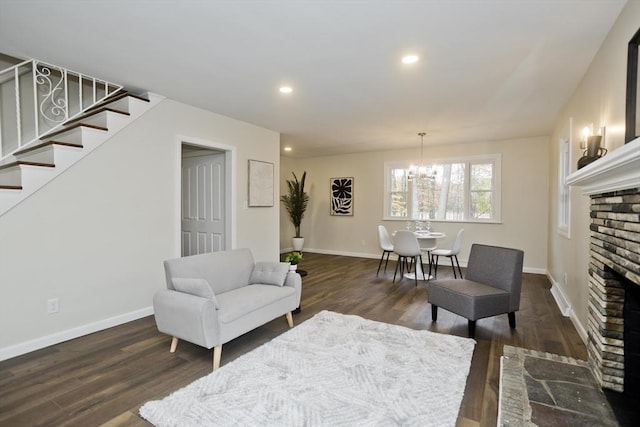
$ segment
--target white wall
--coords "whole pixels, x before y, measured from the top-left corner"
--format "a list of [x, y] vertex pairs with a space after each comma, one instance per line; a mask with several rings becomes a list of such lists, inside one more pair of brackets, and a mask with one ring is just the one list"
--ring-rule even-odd
[[[0, 355], [0, 360], [75, 336], [150, 314], [153, 293], [165, 287], [162, 260], [179, 256], [180, 221], [179, 200], [180, 160], [179, 140], [183, 136], [233, 147], [235, 152], [234, 177], [235, 182], [234, 219], [235, 247], [251, 247], [257, 260], [277, 260], [279, 255], [279, 203], [271, 208], [245, 208], [247, 196], [247, 160], [251, 158], [275, 163], [276, 178], [279, 172], [279, 134], [170, 100], [165, 100], [24, 202], [0, 218]], [[46, 315], [46, 300], [59, 297], [60, 313], [53, 315]]]
[[[383, 151], [336, 156], [297, 159], [283, 158], [281, 165], [281, 188], [286, 189], [285, 180], [291, 178], [291, 170], [299, 176], [307, 170], [307, 191], [310, 196], [309, 207], [302, 223], [301, 232], [305, 238], [305, 249], [311, 251], [367, 257], [379, 257], [381, 252], [377, 240], [377, 225], [384, 224], [391, 231], [404, 228], [404, 221], [383, 221], [384, 162], [388, 161], [419, 160], [420, 153], [418, 148], [414, 150]], [[520, 248], [525, 251], [525, 267], [528, 272], [546, 273], [547, 251], [546, 231], [547, 227], [548, 152], [549, 146], [547, 137], [503, 141], [491, 141], [468, 144], [429, 146], [425, 147], [425, 158], [444, 158], [497, 153], [502, 154], [502, 220], [501, 224], [456, 223], [432, 222], [435, 230], [446, 232], [447, 238], [437, 242], [439, 246], [450, 247], [459, 228], [465, 228], [463, 247], [459, 259], [465, 264], [471, 244], [475, 242]], [[334, 217], [329, 215], [329, 178], [343, 176], [354, 177], [354, 215], [350, 217]], [[289, 249], [293, 228], [288, 220], [286, 209], [281, 209], [281, 250]]]
[[580, 188], [571, 188], [571, 235], [568, 239], [557, 233], [558, 219], [558, 177], [559, 139], [569, 136], [568, 124], [571, 117], [573, 122], [572, 167], [575, 172], [577, 161], [584, 151], [579, 148], [580, 132], [583, 127], [592, 123], [596, 129], [601, 126], [606, 126], [605, 147], [611, 151], [624, 144], [627, 52], [628, 42], [640, 27], [640, 1], [629, 1], [626, 5], [591, 64], [583, 79], [557, 119], [551, 139], [550, 152], [551, 177], [549, 191], [549, 276], [560, 299], [566, 304], [564, 308], [573, 321], [585, 342], [588, 314], [589, 214], [589, 197], [582, 194]]

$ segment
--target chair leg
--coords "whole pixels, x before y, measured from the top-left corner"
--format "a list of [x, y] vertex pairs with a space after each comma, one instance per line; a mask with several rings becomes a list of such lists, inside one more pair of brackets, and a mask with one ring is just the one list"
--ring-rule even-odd
[[438, 259], [439, 259], [438, 255], [434, 255], [433, 257], [435, 262], [434, 263], [434, 279], [438, 278], [437, 277]]
[[387, 251], [383, 251], [383, 252], [380, 259], [378, 267], [376, 274], [376, 276], [378, 276], [380, 268], [382, 264], [383, 258], [384, 260], [384, 256], [386, 252]]
[[[454, 255], [455, 261], [457, 265], [460, 277], [460, 279], [463, 279], [463, 275], [458, 261], [457, 255]], [[455, 272], [455, 269], [454, 270]]]
[[398, 258], [394, 272], [393, 281], [391, 282], [395, 283], [396, 275], [398, 271], [398, 269], [402, 270], [402, 257], [398, 257]]
[[[384, 271], [386, 274], [387, 264], [388, 266], [389, 257], [391, 252], [389, 251], [387, 251], [386, 254], [387, 254], [385, 264]], [[384, 256], [384, 253], [383, 254]]]
[[432, 304], [431, 310], [432, 314], [432, 321], [437, 321], [438, 306]]
[[476, 321], [472, 320], [468, 320], [468, 334], [469, 338], [474, 338], [475, 336], [475, 331]]
[[[424, 280], [426, 280], [424, 269], [423, 258], [422, 260], [422, 255], [419, 255], [420, 263], [423, 279]], [[416, 265], [416, 271], [417, 269], [417, 263]]]
[[509, 324], [511, 329], [515, 329], [516, 327], [516, 321], [515, 312], [509, 312], [508, 314]]
[[[412, 264], [415, 264], [414, 269], [415, 283], [416, 287], [418, 286], [417, 271], [417, 266], [418, 264], [417, 257], [413, 256], [415, 257], [412, 257]], [[415, 258], [415, 262], [414, 260]]]
[[450, 257], [449, 257], [451, 261], [453, 271], [454, 275], [454, 279], [457, 279], [456, 272], [456, 268], [455, 268], [453, 256], [452, 256]]
[[215, 371], [219, 368], [220, 364], [222, 348], [222, 344], [214, 347], [213, 360], [213, 371]]

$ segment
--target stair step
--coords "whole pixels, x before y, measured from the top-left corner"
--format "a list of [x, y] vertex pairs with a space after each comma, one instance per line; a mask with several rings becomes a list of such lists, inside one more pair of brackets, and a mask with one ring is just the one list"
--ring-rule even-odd
[[81, 143], [77, 143], [62, 141], [53, 141], [47, 141], [30, 148], [25, 149], [20, 152], [14, 154], [14, 156], [18, 161], [46, 163], [58, 165], [65, 164], [64, 160], [67, 155], [62, 152], [74, 152], [78, 150], [82, 150], [85, 146]]
[[[40, 170], [53, 170], [55, 164], [37, 162], [21, 161], [17, 161], [0, 166], [0, 185], [4, 189], [22, 190], [23, 184], [23, 175], [25, 167], [33, 171]], [[41, 175], [43, 172], [37, 172], [36, 175]]]
[[41, 148], [53, 145], [64, 146], [78, 148], [83, 148], [83, 145], [79, 143], [74, 143], [61, 141], [51, 140], [50, 141], [46, 141], [39, 144], [14, 153], [14, 156], [18, 157]]
[[18, 167], [23, 165], [26, 166], [52, 167], [51, 168], [55, 167], [55, 164], [49, 163], [36, 162], [24, 161], [18, 161], [6, 164], [0, 166], [0, 170], [8, 169], [12, 167]]
[[72, 126], [65, 128], [61, 129], [50, 134], [45, 135], [43, 138], [48, 138], [68, 132], [77, 128], [82, 127], [90, 128], [103, 131], [109, 131], [106, 127], [89, 124], [81, 123], [79, 123]]
[[92, 119], [101, 113], [106, 112], [110, 112], [121, 115], [130, 116], [129, 112], [108, 107], [101, 107], [103, 108], [96, 109], [82, 115], [65, 123], [65, 129], [68, 128], [68, 125], [72, 125], [79, 122], [101, 126], [107, 125], [105, 122], [103, 125], [103, 120], [96, 121], [92, 121]]
[[[131, 97], [145, 102], [150, 102], [150, 100], [142, 96], [133, 94], [128, 92], [119, 92], [119, 93], [107, 99], [106, 99], [92, 107], [87, 110], [86, 113], [89, 113], [107, 106], [114, 105], [118, 105], [118, 101]], [[121, 109], [116, 107], [112, 108]]]

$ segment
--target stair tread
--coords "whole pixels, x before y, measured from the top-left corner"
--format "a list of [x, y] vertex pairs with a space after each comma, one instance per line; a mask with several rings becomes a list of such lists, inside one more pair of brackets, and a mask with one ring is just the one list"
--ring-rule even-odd
[[65, 142], [61, 141], [49, 140], [51, 141], [46, 141], [39, 144], [19, 151], [14, 153], [14, 156], [18, 156], [43, 147], [53, 145], [57, 145], [70, 147], [77, 148], [83, 148], [83, 144]]
[[105, 99], [99, 103], [90, 108], [85, 111], [85, 113], [93, 112], [93, 111], [104, 107], [118, 100], [122, 99], [126, 97], [132, 97], [145, 102], [150, 102], [150, 100], [142, 96], [133, 94], [127, 91], [123, 91], [117, 93], [110, 97]]
[[98, 130], [107, 131], [108, 131], [108, 128], [81, 122], [65, 128], [59, 130], [43, 136], [43, 138], [50, 138], [57, 135], [62, 134], [71, 130], [75, 129], [79, 127], [86, 127]]
[[0, 165], [0, 170], [5, 169], [12, 167], [24, 165], [25, 166], [31, 166], [48, 167], [52, 168], [55, 167], [55, 164], [49, 163], [36, 162], [22, 161], [18, 160], [18, 161]]
[[130, 116], [128, 112], [104, 106], [94, 110], [90, 110], [85, 112], [77, 118], [69, 120], [70, 121], [65, 122], [65, 126], [75, 123], [80, 122], [90, 117], [98, 114], [105, 111], [109, 111], [115, 113], [123, 115]]

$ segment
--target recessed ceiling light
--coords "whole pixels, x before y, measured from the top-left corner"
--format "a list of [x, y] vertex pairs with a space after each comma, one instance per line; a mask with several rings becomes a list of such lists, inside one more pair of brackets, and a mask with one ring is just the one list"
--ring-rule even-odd
[[416, 55], [407, 55], [402, 58], [402, 63], [407, 64], [413, 64], [419, 61], [419, 57]]
[[288, 152], [293, 150], [292, 149], [292, 148], [288, 146], [286, 146], [285, 148], [284, 146], [284, 151]]
[[279, 88], [279, 91], [284, 94], [288, 94], [292, 93], [293, 90], [292, 87], [288, 86], [283, 86]]

